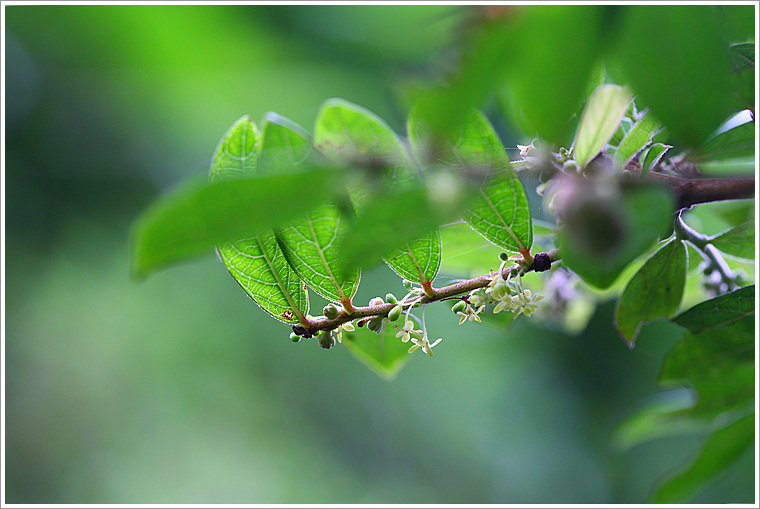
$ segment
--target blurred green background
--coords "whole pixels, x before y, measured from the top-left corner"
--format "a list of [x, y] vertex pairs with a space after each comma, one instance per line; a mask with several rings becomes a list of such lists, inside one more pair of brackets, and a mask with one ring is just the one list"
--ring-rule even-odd
[[[397, 98], [400, 83], [425, 76], [427, 66], [445, 66], [448, 45], [459, 38], [469, 8], [454, 6], [64, 6], [5, 6], [5, 131], [6, 251], [5, 255], [6, 503], [635, 503], [644, 501], [654, 483], [693, 457], [705, 435], [695, 434], [660, 439], [622, 451], [613, 440], [613, 429], [660, 391], [654, 382], [663, 353], [681, 335], [679, 327], [660, 321], [645, 326], [635, 349], [630, 352], [611, 327], [613, 303], [601, 305], [585, 331], [572, 337], [521, 318], [510, 331], [458, 323], [445, 306], [431, 306], [427, 319], [433, 337], [445, 336], [433, 359], [417, 354], [390, 384], [355, 360], [342, 345], [325, 352], [313, 342], [290, 343], [287, 328], [265, 317], [212, 256], [162, 271], [139, 283], [129, 276], [128, 235], [131, 224], [151, 200], [185, 180], [207, 172], [216, 143], [233, 121], [247, 113], [255, 120], [271, 109], [310, 129], [322, 100], [339, 96], [376, 112], [402, 133], [406, 112]], [[697, 499], [705, 503], [752, 501], [753, 458], [747, 456]], [[404, 289], [387, 268], [366, 272], [355, 302]], [[308, 190], [294, 190], [294, 199], [309, 199]]]

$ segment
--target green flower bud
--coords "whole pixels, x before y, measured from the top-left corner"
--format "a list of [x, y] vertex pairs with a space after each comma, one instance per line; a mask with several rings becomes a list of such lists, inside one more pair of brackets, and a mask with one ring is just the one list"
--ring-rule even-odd
[[301, 341], [301, 336], [293, 332], [291, 332], [289, 336], [290, 340], [296, 343]]
[[332, 348], [335, 344], [335, 339], [331, 335], [329, 331], [323, 331], [318, 334], [318, 340], [320, 348], [328, 349]]
[[509, 255], [507, 253], [503, 252], [502, 252], [500, 253], [499, 254], [499, 259], [502, 261], [506, 261], [509, 259]]
[[371, 299], [370, 298], [369, 305], [371, 306], [375, 306], [384, 304], [384, 302], [382, 298], [380, 297], [376, 297]]
[[406, 279], [403, 279], [402, 282], [403, 286], [409, 291], [411, 291], [413, 287], [413, 286], [412, 282]]
[[323, 313], [327, 319], [334, 319], [338, 317], [341, 313], [342, 309], [332, 303], [330, 303], [323, 308]]
[[466, 307], [466, 305], [465, 301], [461, 300], [460, 300], [454, 304], [451, 309], [455, 313], [464, 311]]
[[388, 315], [388, 319], [395, 322], [400, 316], [403, 310], [402, 306], [399, 304], [395, 305], [390, 311]]
[[390, 293], [387, 293], [385, 297], [385, 301], [392, 304], [396, 304], [398, 302], [397, 299], [394, 294]]
[[368, 329], [372, 330], [374, 332], [378, 333], [382, 330], [383, 324], [383, 317], [379, 316], [373, 318], [368, 321], [367, 325]]

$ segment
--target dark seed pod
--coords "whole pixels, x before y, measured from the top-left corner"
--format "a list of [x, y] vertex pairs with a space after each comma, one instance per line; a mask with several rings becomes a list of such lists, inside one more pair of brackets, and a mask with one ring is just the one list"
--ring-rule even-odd
[[551, 259], [547, 253], [539, 253], [534, 257], [533, 270], [539, 272], [545, 271], [551, 269]]

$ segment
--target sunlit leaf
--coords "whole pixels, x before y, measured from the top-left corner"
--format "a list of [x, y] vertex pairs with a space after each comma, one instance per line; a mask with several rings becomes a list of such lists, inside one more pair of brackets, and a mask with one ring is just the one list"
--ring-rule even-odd
[[713, 6], [705, 5], [630, 5], [622, 13], [616, 56], [629, 84], [643, 103], [647, 104], [675, 138], [690, 147], [699, 147], [731, 112], [732, 103], [730, 79], [731, 61], [727, 46], [720, 30]]
[[628, 163], [645, 147], [650, 144], [653, 136], [659, 127], [659, 123], [648, 110], [641, 119], [637, 121], [627, 133], [615, 150], [614, 160], [613, 164], [615, 169], [619, 171], [625, 168]]
[[[387, 124], [374, 114], [350, 102], [339, 99], [331, 99], [324, 103], [318, 115], [315, 127], [315, 145], [331, 159], [352, 164], [371, 172], [370, 180], [380, 180], [380, 189], [399, 191], [419, 186], [419, 174], [417, 168], [399, 139]], [[392, 270], [408, 280], [427, 285], [435, 279], [440, 265], [441, 252], [440, 237], [436, 229], [430, 232], [421, 232], [422, 236], [405, 242], [400, 248], [390, 251], [384, 260]]]
[[754, 412], [741, 418], [713, 434], [705, 444], [696, 459], [683, 471], [674, 477], [670, 478], [659, 487], [648, 502], [658, 504], [687, 503], [697, 494], [704, 489], [707, 484], [727, 468], [742, 455], [753, 448], [756, 429], [755, 424], [755, 416]]
[[575, 158], [582, 169], [599, 153], [615, 132], [628, 107], [629, 102], [632, 98], [631, 92], [620, 86], [608, 84], [597, 88], [591, 96], [583, 111], [573, 145]]
[[[273, 231], [269, 229], [247, 239], [224, 243], [216, 247], [218, 254], [232, 276], [252, 299], [266, 312], [278, 320], [293, 324], [299, 323], [309, 311], [308, 295], [302, 283], [287, 262], [275, 238]], [[211, 181], [221, 181], [244, 176], [254, 176], [258, 174], [256, 162], [260, 137], [253, 123], [245, 117], [233, 125], [222, 138], [213, 158], [210, 174]]]
[[503, 146], [489, 122], [481, 113], [472, 111], [463, 121], [459, 129], [448, 134], [445, 140], [437, 139], [431, 149], [431, 137], [425, 127], [413, 113], [409, 120], [409, 134], [413, 152], [419, 161], [430, 161], [430, 150], [435, 153], [434, 160], [438, 164], [475, 179], [486, 179], [462, 214], [463, 219], [482, 236], [502, 249], [514, 252], [527, 253], [532, 245], [532, 233], [530, 209], [524, 188], [517, 175], [510, 165], [509, 159]]
[[602, 289], [609, 287], [628, 264], [653, 246], [660, 236], [672, 223], [672, 216], [675, 206], [671, 193], [662, 187], [641, 185], [625, 188], [619, 198], [602, 198], [584, 194], [573, 200], [572, 210], [568, 211], [567, 223], [560, 231], [558, 238], [562, 261], [588, 283]]
[[629, 282], [620, 298], [615, 311], [615, 324], [621, 335], [628, 344], [632, 347], [643, 323], [656, 318], [666, 318], [671, 316], [678, 310], [683, 294], [686, 275], [686, 247], [681, 241], [671, 240], [650, 257]]
[[400, 338], [395, 337], [396, 331], [392, 323], [385, 319], [383, 329], [378, 335], [365, 327], [359, 328], [352, 332], [343, 332], [343, 343], [354, 356], [385, 380], [393, 380], [401, 369], [411, 357], [408, 351], [409, 345], [402, 342]]
[[[339, 208], [309, 187], [290, 188], [295, 196], [280, 203], [281, 208], [291, 207], [291, 202], [316, 200], [320, 205], [313, 207], [306, 215], [294, 218], [277, 229], [278, 241], [288, 261], [300, 278], [319, 294], [333, 301], [349, 304], [359, 284], [360, 275], [357, 271], [346, 275], [339, 269], [337, 245], [346, 227], [346, 220]], [[311, 142], [303, 130], [288, 120], [269, 114], [263, 127], [259, 162], [262, 172], [277, 172], [279, 168], [302, 164], [314, 156]], [[299, 196], [303, 192], [308, 193], [308, 197]]]
[[711, 243], [721, 251], [729, 255], [748, 260], [753, 260], [755, 256], [755, 221], [751, 220], [739, 225], [711, 238]]
[[307, 201], [300, 200], [287, 207], [283, 207], [282, 203], [291, 202], [292, 188], [303, 186], [322, 196], [331, 196], [336, 186], [336, 173], [329, 170], [312, 168], [293, 175], [240, 179], [221, 182], [191, 182], [159, 199], [140, 217], [134, 228], [132, 241], [133, 255], [133, 269], [136, 275], [142, 275], [168, 264], [211, 252], [213, 247], [224, 242], [251, 237], [273, 226], [311, 209], [313, 205]]

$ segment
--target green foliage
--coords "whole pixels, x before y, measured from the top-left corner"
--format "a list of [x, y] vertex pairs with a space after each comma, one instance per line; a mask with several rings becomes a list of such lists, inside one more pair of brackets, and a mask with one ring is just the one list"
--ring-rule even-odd
[[642, 323], [655, 318], [669, 317], [677, 311], [681, 301], [686, 277], [686, 247], [681, 241], [674, 239], [669, 241], [650, 257], [629, 282], [622, 294], [616, 308], [615, 317], [616, 326], [625, 340], [632, 347], [638, 335]]
[[472, 171], [474, 180], [483, 182], [464, 211], [463, 218], [473, 229], [498, 247], [512, 252], [527, 253], [532, 245], [531, 216], [526, 193], [515, 172], [510, 166], [510, 162], [497, 135], [485, 117], [477, 112], [470, 112], [458, 128], [442, 137], [419, 122], [419, 117], [413, 114], [410, 118], [408, 129], [413, 152], [423, 166], [429, 169], [452, 169], [466, 174]]
[[[222, 139], [213, 160], [210, 182], [168, 195], [151, 208], [135, 226], [134, 259], [137, 274], [195, 255], [217, 244], [220, 257], [239, 284], [268, 314], [293, 326], [293, 340], [315, 337], [324, 349], [340, 343], [384, 379], [392, 379], [417, 348], [433, 357], [424, 319], [425, 305], [455, 299], [452, 309], [459, 324], [484, 321], [504, 330], [519, 315], [542, 315], [568, 325], [573, 300], [583, 300], [591, 310], [597, 298], [618, 297], [614, 322], [624, 341], [632, 348], [646, 322], [675, 316], [684, 298], [691, 304], [713, 294], [719, 294], [671, 320], [689, 330], [664, 358], [659, 380], [665, 385], [690, 385], [698, 398], [644, 409], [621, 433], [623, 443], [706, 428], [713, 433], [694, 462], [659, 488], [652, 501], [685, 501], [752, 445], [749, 429], [754, 373], [754, 286], [731, 264], [754, 261], [755, 225], [743, 208], [711, 237], [683, 223], [679, 209], [699, 186], [727, 184], [694, 177], [694, 169], [754, 157], [754, 119], [740, 124], [734, 116], [754, 102], [754, 45], [743, 40], [731, 46], [711, 6], [617, 6], [506, 8], [495, 20], [474, 20], [455, 71], [443, 85], [412, 91], [406, 138], [373, 113], [341, 98], [324, 101], [314, 124], [314, 139], [297, 124], [270, 112], [260, 130], [244, 116]], [[372, 299], [366, 307], [353, 302], [362, 271], [385, 262], [403, 281], [407, 296]], [[495, 128], [479, 109], [493, 94], [509, 116], [495, 125], [522, 128], [519, 160], [511, 161]], [[322, 316], [309, 316], [307, 286], [330, 301]], [[437, 288], [432, 286], [440, 270], [472, 278]], [[544, 207], [532, 206], [524, 185], [533, 181]], [[557, 146], [566, 140], [581, 110], [571, 147]], [[420, 325], [408, 319], [414, 308], [423, 308]], [[687, 245], [705, 261], [687, 261]], [[718, 194], [689, 203], [735, 198]], [[613, 61], [614, 78], [606, 75], [604, 61]]]
[[713, 7], [705, 5], [693, 6], [662, 5], [656, 7], [639, 5], [626, 8], [621, 24], [617, 52], [620, 64], [631, 86], [641, 101], [649, 105], [656, 116], [665, 124], [676, 139], [693, 147], [701, 145], [736, 107], [736, 101], [731, 95], [730, 74], [731, 64]]

